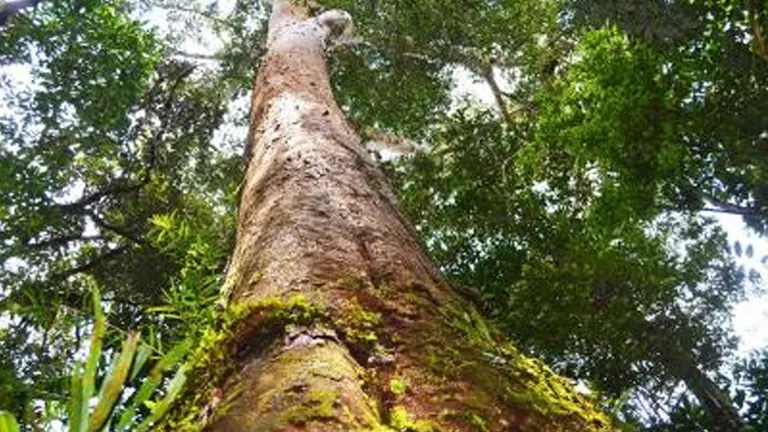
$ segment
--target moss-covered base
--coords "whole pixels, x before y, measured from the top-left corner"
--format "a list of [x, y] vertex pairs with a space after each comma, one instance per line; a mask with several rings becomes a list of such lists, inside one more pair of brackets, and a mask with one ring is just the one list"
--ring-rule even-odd
[[271, 299], [238, 304], [225, 313], [218, 330], [206, 333], [190, 363], [189, 381], [184, 399], [166, 420], [164, 430], [184, 431], [211, 430], [246, 431], [327, 430], [418, 431], [611, 430], [610, 420], [599, 412], [564, 379], [553, 374], [546, 366], [519, 353], [512, 344], [502, 341], [472, 308], [442, 307], [440, 315], [427, 318], [405, 310], [418, 305], [419, 298], [394, 294], [403, 290], [341, 281], [338, 285], [354, 295], [322, 305], [310, 302], [301, 295], [287, 300]]

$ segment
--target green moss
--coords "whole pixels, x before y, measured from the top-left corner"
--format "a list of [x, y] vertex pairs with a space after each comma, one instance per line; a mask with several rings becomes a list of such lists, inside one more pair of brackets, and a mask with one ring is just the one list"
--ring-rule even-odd
[[187, 362], [189, 380], [186, 387], [185, 396], [175, 408], [174, 413], [166, 420], [165, 428], [169, 430], [182, 431], [199, 431], [206, 425], [202, 420], [202, 410], [211, 399], [214, 389], [225, 387], [225, 379], [231, 375], [236, 365], [230, 360], [237, 351], [239, 343], [261, 339], [268, 340], [277, 336], [290, 324], [308, 325], [327, 320], [327, 314], [323, 309], [311, 303], [303, 296], [299, 295], [287, 300], [274, 298], [240, 303], [233, 305], [222, 314], [219, 320], [218, 330], [207, 329], [200, 338], [198, 347]]
[[338, 391], [325, 391], [314, 389], [307, 392], [302, 403], [289, 408], [282, 413], [280, 417], [287, 423], [298, 425], [303, 425], [311, 421], [316, 420], [332, 419], [336, 417], [336, 406], [339, 405], [339, 399], [340, 395]]
[[400, 406], [394, 406], [390, 413], [390, 426], [395, 430], [401, 432], [434, 432], [439, 430], [434, 424], [433, 422], [424, 420], [418, 420], [414, 421], [412, 417], [404, 407]]
[[[453, 358], [439, 362], [435, 366], [449, 368], [454, 373], [478, 385], [479, 389], [468, 398], [480, 398], [475, 405], [480, 407], [491, 402], [481, 399], [495, 396], [511, 402], [517, 406], [530, 409], [539, 414], [542, 419], [569, 418], [599, 430], [608, 427], [611, 423], [607, 416], [593, 407], [584, 396], [578, 394], [568, 381], [554, 373], [540, 361], [529, 358], [518, 351], [512, 343], [504, 342], [502, 338], [492, 333], [491, 329], [477, 312], [470, 308], [468, 312], [460, 312], [456, 310], [445, 310], [444, 315], [448, 324], [452, 327], [461, 331], [473, 345], [481, 349], [486, 360], [483, 365], [472, 361], [462, 362], [460, 353], [448, 356]], [[484, 424], [477, 421], [484, 417], [473, 413], [477, 418], [463, 419], [483, 430]], [[498, 372], [489, 374], [488, 363]], [[506, 377], [506, 383], [500, 382], [499, 375]], [[451, 363], [458, 366], [446, 365]]]
[[452, 410], [448, 411], [444, 411], [440, 416], [440, 421], [455, 422], [459, 422], [472, 428], [472, 430], [479, 432], [486, 432], [489, 430], [488, 423], [482, 416], [483, 415], [471, 410], [457, 411]]
[[398, 395], [405, 394], [408, 388], [408, 385], [406, 381], [400, 377], [393, 377], [390, 382], [390, 390], [393, 394]]
[[366, 275], [355, 275], [350, 273], [342, 276], [336, 281], [335, 285], [342, 288], [352, 291], [357, 291], [372, 285]]
[[344, 301], [340, 315], [334, 319], [334, 326], [339, 329], [347, 342], [372, 349], [378, 340], [376, 330], [381, 326], [381, 314], [365, 310], [355, 299]]
[[[365, 309], [354, 299], [345, 301], [335, 313], [309, 301], [302, 294], [286, 300], [273, 298], [238, 303], [231, 306], [221, 315], [217, 329], [209, 329], [200, 338], [198, 347], [189, 360], [190, 376], [185, 395], [165, 424], [166, 430], [183, 431], [198, 431], [205, 427], [202, 412], [215, 389], [232, 387], [226, 380], [234, 376], [236, 365], [230, 360], [242, 345], [264, 346], [293, 326], [321, 329], [325, 328], [340, 335], [349, 347], [373, 354], [379, 349], [377, 329], [381, 327], [382, 319], [380, 314]], [[283, 424], [298, 424], [327, 417], [336, 417], [333, 411], [338, 395], [309, 391], [304, 401], [287, 410], [276, 422]], [[359, 281], [350, 279], [347, 283], [359, 285]]]
[[[493, 331], [475, 310], [444, 309], [443, 321], [418, 328], [419, 335], [403, 334], [403, 339], [418, 344], [421, 351], [423, 346], [433, 346], [426, 359], [429, 366], [422, 377], [410, 376], [418, 382], [422, 379], [437, 384], [463, 381], [472, 385], [467, 391], [445, 393], [440, 401], [459, 402], [461, 410], [433, 420], [417, 420], [402, 406], [396, 406], [389, 411], [389, 425], [380, 425], [375, 418], [361, 423], [375, 431], [425, 432], [441, 430], [441, 426], [463, 424], [462, 430], [489, 431], [501, 413], [491, 410], [498, 404], [519, 408], [520, 413], [530, 413], [529, 421], [550, 424], [571, 424], [584, 430], [609, 429], [610, 422], [607, 417], [593, 408], [584, 397], [576, 394], [569, 382], [553, 373], [542, 363], [527, 357]], [[337, 304], [330, 310], [312, 303], [301, 295], [287, 300], [274, 298], [237, 304], [229, 308], [221, 319], [218, 329], [205, 332], [191, 361], [190, 384], [182, 403], [166, 426], [167, 430], [192, 431], [204, 428], [202, 412], [215, 388], [232, 388], [236, 364], [230, 361], [236, 351], [245, 347], [261, 347], [285, 333], [288, 326], [333, 332], [340, 336], [350, 350], [369, 358], [397, 336], [382, 331], [382, 314], [364, 308], [354, 297]], [[346, 417], [337, 391], [314, 391], [322, 386], [312, 384], [306, 394], [297, 394], [290, 407], [276, 413], [269, 423], [271, 430], [280, 430], [289, 425], [304, 425], [314, 421], [330, 420], [343, 421]], [[289, 358], [280, 361], [286, 368], [279, 376], [297, 376], [310, 385], [312, 379], [294, 366], [304, 364], [305, 354], [298, 350], [287, 355], [303, 356], [294, 362]], [[416, 393], [402, 377], [396, 376], [389, 381], [389, 389], [378, 389], [399, 396], [408, 392]], [[351, 289], [366, 289], [358, 277], [343, 281]], [[274, 396], [276, 401], [286, 400], [282, 389], [276, 389]], [[322, 377], [330, 378], [334, 371], [329, 369], [322, 372]], [[464, 335], [467, 339], [457, 340], [457, 333]]]

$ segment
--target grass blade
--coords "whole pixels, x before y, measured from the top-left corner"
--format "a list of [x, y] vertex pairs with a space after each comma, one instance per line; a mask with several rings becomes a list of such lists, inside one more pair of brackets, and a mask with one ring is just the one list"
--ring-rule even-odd
[[120, 420], [115, 431], [121, 431], [126, 430], [134, 419], [137, 411], [144, 403], [150, 399], [157, 389], [162, 383], [164, 372], [176, 366], [183, 358], [189, 350], [191, 345], [189, 341], [184, 341], [173, 347], [152, 369], [144, 381], [139, 390], [133, 398], [129, 407], [121, 416]]
[[69, 432], [85, 432], [85, 425], [82, 416], [83, 412], [87, 412], [88, 408], [86, 402], [85, 405], [82, 398], [83, 394], [82, 388], [83, 384], [82, 371], [82, 366], [78, 363], [76, 363], [72, 374], [71, 389], [69, 400]]
[[186, 376], [187, 366], [183, 365], [177, 372], [169, 384], [168, 391], [165, 397], [160, 401], [154, 404], [150, 416], [135, 430], [138, 432], [142, 432], [147, 431], [149, 427], [155, 424], [162, 419], [168, 412], [172, 408], [173, 404], [183, 390], [186, 383]]
[[105, 379], [103, 383], [99, 400], [91, 417], [88, 428], [88, 432], [97, 432], [102, 430], [107, 422], [123, 390], [124, 385], [129, 375], [138, 344], [139, 336], [137, 333], [131, 333], [124, 342], [121, 352], [115, 363], [114, 367]]
[[82, 378], [82, 410], [80, 418], [82, 423], [80, 431], [85, 431], [89, 415], [88, 410], [89, 406], [89, 402], [94, 393], [97, 370], [101, 354], [106, 323], [104, 314], [102, 309], [100, 296], [98, 288], [94, 286], [93, 291], [94, 323], [93, 331], [89, 353]]
[[10, 412], [0, 411], [0, 432], [20, 432], [19, 426], [15, 418]]
[[131, 372], [129, 379], [131, 381], [135, 380], [139, 373], [146, 363], [152, 353], [152, 347], [147, 344], [141, 344], [138, 349]]

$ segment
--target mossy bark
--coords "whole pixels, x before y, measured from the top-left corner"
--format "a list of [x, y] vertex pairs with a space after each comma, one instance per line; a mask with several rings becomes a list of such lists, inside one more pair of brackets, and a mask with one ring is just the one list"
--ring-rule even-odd
[[166, 423], [168, 430], [253, 431], [418, 431], [613, 430], [609, 420], [539, 362], [526, 358], [498, 337], [451, 289], [420, 246], [412, 229], [402, 216], [387, 181], [361, 145], [333, 98], [324, 58], [326, 40], [341, 33], [348, 17], [335, 11], [309, 18], [301, 8], [280, 1], [273, 10], [266, 54], [254, 91], [247, 151], [248, 166], [241, 197], [237, 243], [226, 284], [230, 307], [227, 324], [202, 342], [196, 363], [191, 368], [188, 394]]

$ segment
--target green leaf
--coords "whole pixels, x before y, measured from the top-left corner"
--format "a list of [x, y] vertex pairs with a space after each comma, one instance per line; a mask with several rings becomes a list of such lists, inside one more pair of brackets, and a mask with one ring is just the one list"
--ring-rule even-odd
[[132, 362], [138, 346], [139, 336], [137, 333], [131, 333], [123, 344], [122, 350], [113, 368], [105, 380], [102, 386], [101, 395], [91, 418], [88, 428], [88, 432], [94, 432], [101, 431], [106, 423], [116, 404], [123, 389], [124, 384], [130, 372]]
[[82, 365], [76, 364], [73, 371], [71, 381], [71, 390], [69, 398], [69, 428], [70, 432], [85, 432], [86, 421], [83, 417], [84, 412], [87, 416], [88, 408], [87, 404], [83, 399], [83, 388]]
[[94, 285], [93, 290], [94, 324], [89, 355], [85, 365], [85, 369], [82, 378], [82, 382], [81, 425], [79, 430], [84, 431], [88, 422], [89, 413], [88, 410], [89, 402], [94, 393], [96, 376], [98, 367], [99, 360], [101, 355], [106, 322], [102, 307], [98, 288]]
[[173, 405], [173, 404], [183, 390], [186, 380], [187, 365], [183, 365], [177, 372], [169, 384], [168, 391], [165, 397], [160, 401], [156, 402], [152, 408], [152, 411], [150, 415], [136, 430], [140, 432], [146, 431], [151, 426], [162, 419], [166, 415]]
[[153, 348], [149, 345], [145, 343], [140, 345], [137, 352], [129, 379], [131, 381], [135, 379], [151, 355]]
[[0, 432], [19, 432], [20, 430], [15, 418], [10, 412], [0, 411]]
[[138, 409], [148, 401], [162, 382], [164, 372], [169, 369], [177, 365], [188, 351], [191, 345], [189, 341], [185, 341], [173, 347], [152, 369], [136, 394], [132, 399], [130, 405], [122, 415], [116, 429], [118, 431], [126, 430], [132, 423]]

